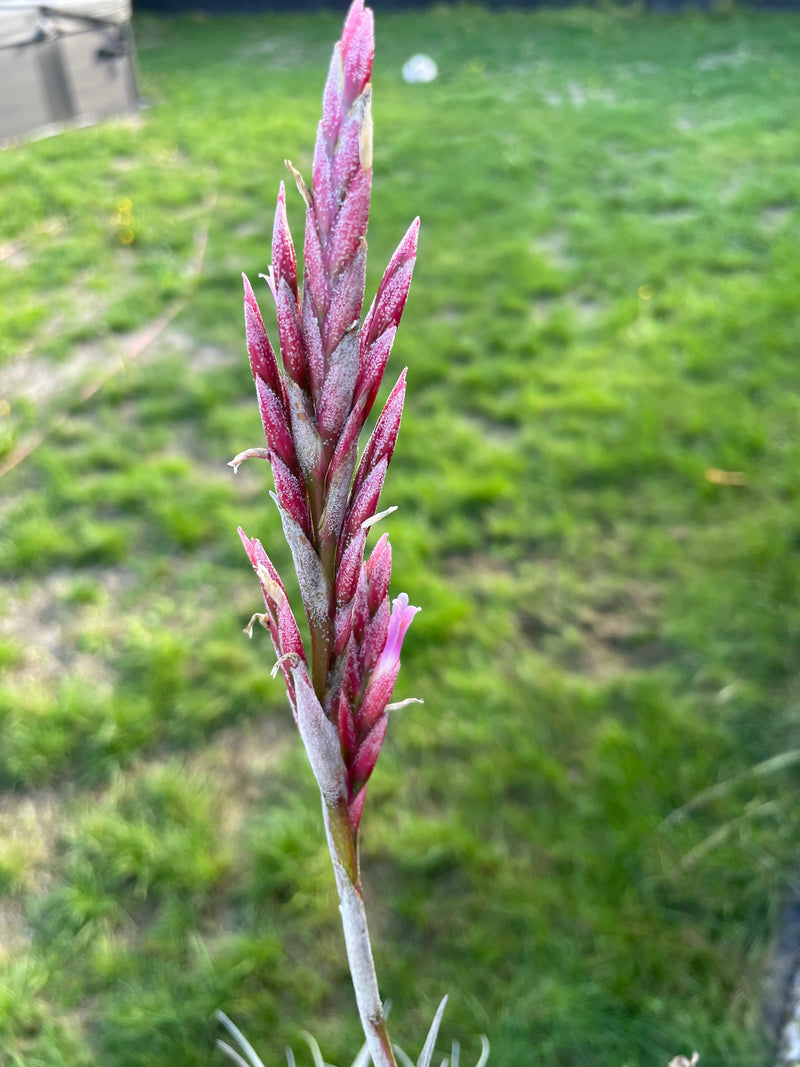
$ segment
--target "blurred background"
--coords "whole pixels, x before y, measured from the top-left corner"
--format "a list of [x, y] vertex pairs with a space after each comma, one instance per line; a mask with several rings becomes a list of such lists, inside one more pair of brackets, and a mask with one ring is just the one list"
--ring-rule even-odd
[[[375, 166], [367, 300], [412, 217], [423, 217], [417, 274], [387, 374], [387, 389], [408, 364], [407, 412], [384, 494], [395, 561], [393, 588], [423, 607], [406, 640], [398, 696], [425, 700], [396, 714], [365, 804], [362, 870], [382, 991], [392, 1002], [392, 1036], [415, 1057], [439, 998], [449, 992], [442, 1047], [456, 1036], [470, 1064], [487, 1032], [495, 1065], [646, 1067], [698, 1048], [703, 1067], [774, 1063], [764, 1006], [775, 1029], [788, 973], [769, 961], [783, 906], [798, 896], [798, 784], [800, 175], [800, 24], [796, 15], [721, 7], [668, 14], [630, 8], [492, 11], [458, 4], [401, 12], [376, 0]], [[243, 338], [240, 273], [267, 272], [275, 197], [287, 157], [308, 176], [323, 82], [344, 11], [163, 17], [141, 9], [108, 67], [107, 109], [129, 113], [80, 129], [77, 111], [57, 136], [13, 139], [0, 153], [0, 1062], [28, 1067], [222, 1066], [213, 1011], [224, 1008], [271, 1065], [309, 1029], [332, 1064], [350, 1063], [360, 1042], [317, 798], [265, 635], [241, 633], [261, 597], [235, 528], [261, 538], [284, 576], [291, 571], [263, 464], [232, 474], [226, 461], [262, 438]], [[437, 79], [407, 85], [401, 66], [419, 51], [436, 60]], [[303, 203], [291, 189], [288, 218], [301, 244]], [[257, 291], [272, 330], [269, 291]]]

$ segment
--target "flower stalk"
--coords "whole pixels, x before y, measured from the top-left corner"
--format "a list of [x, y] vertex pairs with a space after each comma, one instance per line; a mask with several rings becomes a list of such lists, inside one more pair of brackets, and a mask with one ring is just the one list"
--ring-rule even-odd
[[417, 610], [402, 593], [390, 605], [391, 547], [385, 534], [366, 556], [368, 530], [388, 512], [379, 512], [380, 495], [397, 440], [405, 395], [406, 371], [401, 372], [359, 457], [359, 437], [375, 404], [409, 290], [416, 254], [419, 219], [413, 222], [395, 252], [363, 321], [369, 208], [372, 177], [371, 73], [374, 49], [372, 12], [354, 0], [333, 54], [325, 86], [309, 187], [288, 161], [306, 208], [302, 284], [287, 216], [284, 184], [279, 189], [272, 236], [272, 264], [266, 278], [276, 309], [280, 360], [271, 345], [252, 286], [244, 279], [245, 326], [248, 351], [267, 445], [242, 451], [231, 463], [235, 470], [246, 458], [267, 459], [272, 469], [275, 500], [298, 580], [311, 643], [307, 651], [282, 581], [259, 540], [239, 534], [263, 591], [266, 611], [257, 617], [270, 632], [292, 710], [321, 794], [324, 823], [336, 881], [348, 960], [368, 1050], [376, 1067], [396, 1067], [375, 974], [359, 870], [359, 832], [368, 782], [383, 744], [405, 634]]

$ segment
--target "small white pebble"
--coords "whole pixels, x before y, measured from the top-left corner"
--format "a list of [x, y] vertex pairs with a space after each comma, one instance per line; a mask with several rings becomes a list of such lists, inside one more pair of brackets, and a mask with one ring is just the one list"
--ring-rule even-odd
[[402, 68], [402, 76], [404, 81], [410, 84], [426, 83], [434, 80], [438, 74], [437, 64], [432, 58], [424, 54], [415, 54], [406, 61]]

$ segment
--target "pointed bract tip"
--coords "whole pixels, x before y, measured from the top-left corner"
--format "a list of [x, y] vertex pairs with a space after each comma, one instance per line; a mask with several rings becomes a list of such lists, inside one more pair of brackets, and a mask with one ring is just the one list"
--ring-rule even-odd
[[353, 0], [349, 8], [346, 16], [340, 41], [343, 48], [347, 48], [350, 44], [357, 31], [365, 13], [364, 3], [363, 0]]
[[238, 527], [238, 531], [240, 538], [249, 560], [254, 567], [256, 566], [255, 547], [254, 543], [245, 533], [242, 527]]
[[418, 215], [412, 222], [401, 240], [396, 251], [395, 255], [397, 259], [406, 258], [414, 258], [416, 255], [421, 222]]

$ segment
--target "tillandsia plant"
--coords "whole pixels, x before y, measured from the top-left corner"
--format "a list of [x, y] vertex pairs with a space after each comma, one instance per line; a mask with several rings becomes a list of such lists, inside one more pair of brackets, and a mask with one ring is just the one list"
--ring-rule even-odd
[[[379, 498], [398, 435], [406, 387], [406, 371], [401, 372], [359, 457], [359, 437], [375, 403], [410, 286], [420, 221], [415, 219], [394, 253], [363, 322], [368, 219], [372, 173], [371, 73], [374, 49], [372, 12], [354, 0], [329, 67], [314, 154], [311, 189], [287, 161], [306, 206], [302, 288], [287, 218], [284, 185], [279, 190], [272, 239], [272, 265], [266, 279], [276, 306], [281, 363], [274, 354], [250, 283], [244, 278], [247, 345], [268, 447], [245, 450], [231, 462], [235, 470], [247, 458], [265, 458], [272, 467], [275, 500], [297, 575], [310, 637], [310, 649], [305, 648], [283, 583], [259, 540], [240, 534], [263, 591], [266, 610], [252, 618], [270, 631], [295, 720], [321, 793], [323, 816], [340, 904], [347, 954], [368, 1055], [377, 1067], [396, 1067], [373, 962], [359, 868], [359, 833], [367, 786], [385, 737], [404, 636], [417, 610], [403, 592], [390, 604], [391, 548], [385, 534], [365, 557], [368, 529], [392, 510], [379, 512]], [[428, 1067], [441, 1015], [440, 1007], [419, 1062]]]

